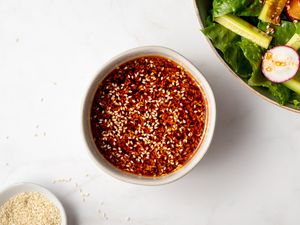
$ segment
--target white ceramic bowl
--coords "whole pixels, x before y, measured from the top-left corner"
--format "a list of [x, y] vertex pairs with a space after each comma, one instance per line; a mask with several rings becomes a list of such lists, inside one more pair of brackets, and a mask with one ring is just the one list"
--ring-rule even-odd
[[[112, 176], [121, 180], [131, 183], [145, 185], [159, 185], [169, 183], [180, 178], [189, 172], [203, 157], [207, 151], [212, 140], [216, 121], [216, 106], [214, 96], [210, 86], [200, 71], [190, 62], [180, 54], [168, 48], [156, 46], [146, 46], [129, 50], [118, 55], [105, 64], [97, 74], [90, 87], [86, 96], [83, 107], [83, 129], [86, 142], [88, 146], [88, 150], [89, 154], [97, 166]], [[114, 69], [118, 66], [130, 60], [144, 56], [160, 56], [171, 59], [186, 69], [199, 83], [202, 87], [207, 101], [208, 117], [206, 125], [206, 131], [201, 144], [191, 160], [184, 166], [180, 169], [168, 175], [159, 177], [153, 177], [139, 176], [122, 171], [111, 164], [106, 160], [98, 150], [96, 145], [93, 140], [90, 124], [90, 112], [93, 99], [96, 91], [100, 83], [103, 79], [106, 76]]]
[[36, 192], [40, 193], [53, 203], [59, 210], [61, 215], [61, 225], [67, 225], [67, 219], [65, 211], [61, 203], [54, 194], [42, 186], [31, 183], [20, 183], [11, 186], [7, 188], [0, 192], [0, 206], [1, 206], [11, 198], [14, 196], [23, 192]]

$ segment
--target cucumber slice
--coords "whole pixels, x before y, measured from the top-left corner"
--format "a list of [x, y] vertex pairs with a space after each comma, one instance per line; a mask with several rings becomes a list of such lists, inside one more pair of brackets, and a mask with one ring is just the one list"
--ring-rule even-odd
[[296, 33], [296, 34], [293, 35], [293, 36], [286, 45], [287, 45], [297, 50], [300, 49], [300, 35]]
[[244, 20], [236, 16], [229, 14], [226, 15], [218, 17], [215, 18], [215, 21], [228, 29], [249, 40], [264, 48], [268, 48], [272, 39], [272, 37], [255, 27], [250, 24]]
[[[299, 94], [300, 94], [300, 72], [298, 72], [298, 74], [292, 79], [283, 83], [286, 87], [294, 91]], [[300, 49], [300, 35], [298, 34], [294, 34], [293, 36], [286, 45], [291, 47], [295, 49], [296, 50]]]
[[300, 94], [300, 73], [298, 73], [294, 78], [290, 80], [283, 83], [286, 87], [299, 94]]
[[280, 16], [288, 0], [266, 0], [264, 4], [263, 8], [259, 16], [259, 19], [265, 22], [271, 23], [277, 25], [281, 24], [280, 23]]

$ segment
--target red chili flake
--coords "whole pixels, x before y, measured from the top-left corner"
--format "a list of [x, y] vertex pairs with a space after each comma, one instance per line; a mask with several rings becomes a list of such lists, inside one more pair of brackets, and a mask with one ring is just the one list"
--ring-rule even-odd
[[204, 134], [207, 115], [207, 106], [205, 97], [199, 85], [185, 69], [176, 63], [166, 58], [155, 56], [136, 58], [127, 62], [113, 70], [99, 85], [93, 101], [91, 112], [91, 126], [94, 140], [101, 154], [112, 164], [123, 171], [144, 176], [163, 176], [171, 173], [185, 165], [193, 156], [200, 144]]

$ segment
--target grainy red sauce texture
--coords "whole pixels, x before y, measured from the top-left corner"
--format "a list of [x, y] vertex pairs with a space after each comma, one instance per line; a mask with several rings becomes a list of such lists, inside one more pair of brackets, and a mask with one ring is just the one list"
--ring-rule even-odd
[[192, 158], [200, 143], [204, 133], [207, 114], [207, 107], [205, 97], [197, 83], [185, 69], [176, 63], [166, 58], [155, 56], [148, 56], [135, 59], [125, 63], [115, 69], [100, 83], [93, 100], [90, 118], [94, 141], [102, 155], [112, 164], [121, 170], [138, 175], [155, 177], [169, 174], [180, 168]]

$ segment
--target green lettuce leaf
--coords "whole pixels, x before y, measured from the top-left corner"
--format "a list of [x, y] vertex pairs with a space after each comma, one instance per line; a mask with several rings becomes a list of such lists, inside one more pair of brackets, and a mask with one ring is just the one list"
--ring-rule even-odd
[[221, 53], [224, 59], [238, 75], [245, 79], [250, 77], [252, 70], [251, 65], [245, 57], [238, 43], [242, 39], [238, 35], [224, 27], [216, 23], [212, 23], [211, 25], [203, 29], [202, 32], [211, 40], [213, 44]]
[[213, 17], [216, 17], [231, 13], [233, 13], [233, 14], [241, 10], [242, 9], [252, 1], [249, 0], [214, 0], [213, 3]]
[[282, 21], [281, 25], [275, 28], [274, 39], [274, 45], [283, 45], [287, 43], [292, 37], [296, 32], [297, 31], [297, 27], [296, 23], [291, 22], [287, 21]]
[[260, 16], [259, 15], [262, 9], [263, 5], [260, 0], [254, 0], [252, 3], [245, 8], [239, 12], [238, 13], [239, 16], [243, 16], [254, 17]]
[[294, 105], [296, 108], [300, 108], [300, 94], [298, 94], [294, 92], [293, 93], [289, 101], [289, 103]]
[[250, 41], [244, 38], [241, 38], [241, 40], [239, 44], [245, 56], [250, 63], [252, 67], [253, 72], [251, 77], [248, 81], [249, 86], [254, 86], [267, 88], [277, 101], [281, 104], [285, 104], [290, 98], [291, 93], [290, 90], [281, 84], [277, 84], [273, 83], [265, 78], [262, 74], [261, 71], [260, 66], [263, 54], [264, 54], [264, 49]]
[[262, 6], [262, 5], [259, 0], [214, 0], [213, 3], [213, 12], [212, 10], [213, 17], [216, 17], [224, 15], [231, 13], [234, 14], [241, 16], [258, 16], [261, 10]]
[[[280, 26], [274, 26], [274, 31], [272, 43], [273, 46], [284, 45], [290, 40], [295, 33], [299, 33], [300, 35], [300, 23], [295, 23], [288, 21], [282, 20]], [[266, 31], [268, 24], [260, 21], [258, 25], [258, 28], [264, 31]]]
[[277, 101], [279, 103], [283, 105], [287, 103], [290, 99], [291, 95], [292, 92], [288, 88], [281, 84], [279, 84], [273, 83], [265, 78], [262, 74], [260, 70], [256, 70], [258, 71], [254, 72], [250, 79], [249, 78], [248, 83], [250, 86], [263, 87], [269, 90], [269, 91], [272, 95]]
[[224, 27], [218, 24], [214, 23], [211, 24], [211, 25], [203, 29], [202, 30], [203, 33], [212, 41], [214, 46], [218, 49], [224, 53], [225, 52], [227, 47], [234, 43], [238, 42], [240, 39], [240, 37], [238, 35]]
[[241, 41], [238, 43], [244, 54], [247, 60], [248, 60], [252, 67], [252, 71], [254, 72], [258, 70], [260, 70], [260, 65], [262, 57], [264, 53], [264, 49], [261, 47], [252, 42], [245, 38], [241, 38]]

